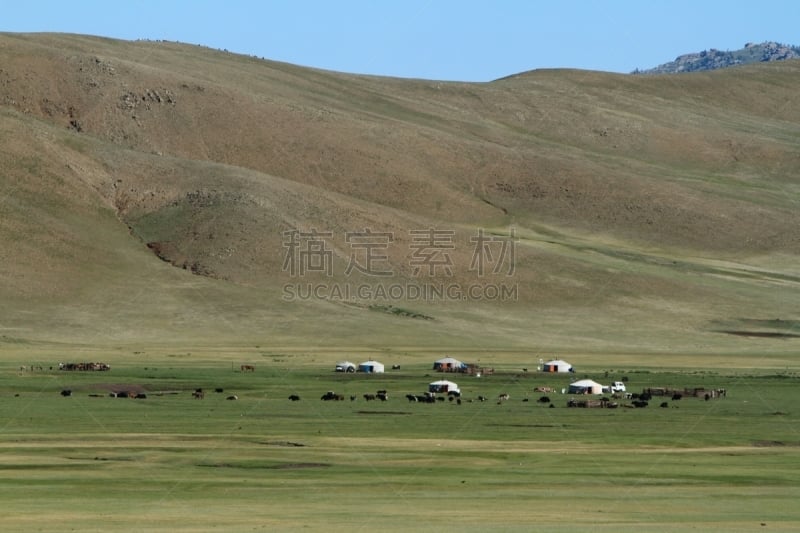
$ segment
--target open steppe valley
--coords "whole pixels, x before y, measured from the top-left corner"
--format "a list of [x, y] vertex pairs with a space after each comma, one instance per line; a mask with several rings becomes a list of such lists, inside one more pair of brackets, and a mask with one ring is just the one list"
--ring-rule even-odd
[[[126, 41], [67, 34], [0, 34], [0, 522], [4, 531], [577, 531], [796, 530], [800, 527], [798, 358], [800, 330], [800, 61], [790, 60], [685, 74], [627, 75], [575, 70], [533, 70], [483, 84], [390, 78], [328, 72], [176, 42]], [[626, 382], [628, 394], [611, 399], [617, 408], [569, 408], [568, 384], [581, 378]], [[458, 383], [462, 396], [428, 403], [409, 400], [443, 377]], [[726, 391], [724, 395], [653, 397], [646, 408], [634, 407], [630, 395], [649, 389]], [[440, 375], [431, 364], [449, 354], [483, 371]], [[337, 362], [382, 361], [384, 373], [333, 372]], [[547, 359], [567, 359], [576, 372], [552, 375], [539, 370]], [[108, 365], [108, 370], [66, 370], [66, 365], [92, 362]], [[364, 397], [386, 390], [385, 402]], [[322, 401], [329, 390], [344, 400]]]

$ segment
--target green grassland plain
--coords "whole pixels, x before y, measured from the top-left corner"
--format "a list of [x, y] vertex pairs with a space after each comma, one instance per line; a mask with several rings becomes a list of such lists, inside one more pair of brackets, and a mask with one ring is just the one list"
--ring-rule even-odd
[[[334, 373], [332, 365], [346, 353], [255, 350], [177, 351], [156, 348], [107, 350], [108, 372], [65, 372], [57, 364], [88, 356], [103, 359], [99, 352], [54, 348], [26, 350], [5, 345], [0, 383], [1, 494], [4, 528], [9, 531], [139, 531], [362, 530], [521, 531], [634, 530], [653, 526], [665, 531], [706, 530], [748, 531], [764, 527], [788, 531], [798, 528], [800, 517], [793, 503], [799, 496], [798, 374], [789, 370], [757, 370], [743, 357], [729, 359], [724, 368], [702, 367], [687, 361], [637, 367], [630, 356], [607, 356], [602, 364], [578, 364], [575, 375], [561, 376], [535, 372], [536, 355], [510, 352], [481, 360], [496, 373], [482, 376], [448, 375], [462, 388], [462, 403], [443, 401], [432, 405], [407, 402], [405, 393], [421, 394], [430, 382], [443, 376], [431, 370], [433, 353], [382, 354], [381, 361], [401, 368], [374, 375]], [[630, 392], [651, 386], [726, 388], [725, 398], [654, 398], [647, 408], [588, 409], [566, 408], [570, 396], [559, 391], [577, 376], [605, 382], [626, 377]], [[552, 408], [540, 402], [536, 386], [553, 386]], [[112, 398], [108, 393], [121, 390], [144, 391], [146, 399]], [[365, 401], [363, 394], [388, 389], [389, 401]], [[344, 401], [321, 401], [320, 396], [330, 389], [346, 396]], [[197, 387], [206, 391], [202, 401], [191, 397]], [[244, 363], [256, 366], [256, 372], [241, 372]], [[352, 360], [371, 355], [351, 352]], [[511, 398], [498, 404], [502, 392]]]

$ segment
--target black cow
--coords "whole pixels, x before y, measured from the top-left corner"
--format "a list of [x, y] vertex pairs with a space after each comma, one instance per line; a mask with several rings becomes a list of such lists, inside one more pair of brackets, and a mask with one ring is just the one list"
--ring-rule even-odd
[[72, 391], [69, 389], [63, 389], [60, 394], [64, 397], [69, 397], [72, 395]]
[[294, 394], [291, 395], [287, 398], [292, 401], [299, 401], [300, 399], [300, 397], [298, 395]]
[[329, 391], [322, 395], [321, 399], [327, 401], [335, 400], [336, 401], [340, 401], [344, 400], [344, 396], [340, 394], [334, 393], [333, 391]]

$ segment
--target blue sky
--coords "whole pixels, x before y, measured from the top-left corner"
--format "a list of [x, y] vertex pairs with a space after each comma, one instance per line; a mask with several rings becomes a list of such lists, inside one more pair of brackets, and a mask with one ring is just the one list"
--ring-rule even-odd
[[526, 70], [561, 67], [623, 72], [656, 66], [684, 53], [713, 48], [734, 51], [748, 42], [775, 41], [800, 45], [800, 1], [774, 0], [760, 7], [751, 1], [577, 0], [498, 0], [312, 1], [308, 0], [220, 1], [203, 0], [53, 1], [34, 1], [3, 2], [0, 31], [15, 32], [52, 31], [98, 35], [127, 39], [163, 39], [202, 45], [307, 66], [347, 72], [442, 80], [487, 81]]

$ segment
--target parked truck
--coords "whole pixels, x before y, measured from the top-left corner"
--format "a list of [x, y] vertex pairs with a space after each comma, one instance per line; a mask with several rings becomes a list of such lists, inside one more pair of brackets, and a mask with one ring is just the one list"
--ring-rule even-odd
[[626, 392], [626, 387], [624, 383], [620, 381], [615, 381], [609, 386], [603, 386], [603, 392], [606, 393], [610, 392], [611, 393]]

